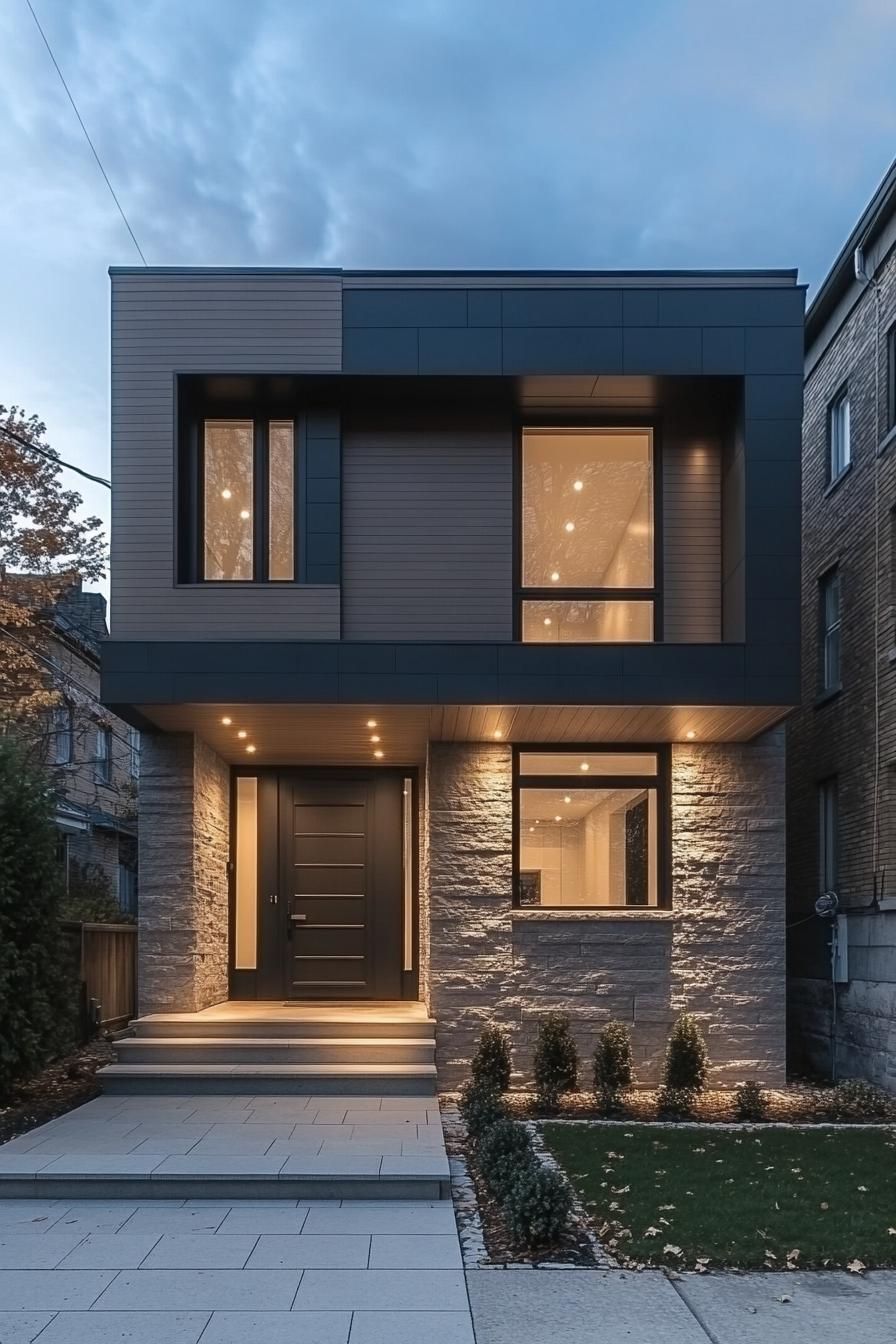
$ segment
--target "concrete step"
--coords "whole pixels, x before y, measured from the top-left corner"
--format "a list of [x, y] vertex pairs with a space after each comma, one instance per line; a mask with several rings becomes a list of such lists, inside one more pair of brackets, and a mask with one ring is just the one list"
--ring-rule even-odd
[[265, 1094], [374, 1095], [431, 1096], [436, 1095], [436, 1068], [432, 1063], [286, 1063], [282, 1064], [208, 1063], [114, 1063], [98, 1071], [98, 1078], [106, 1094], [260, 1095]]
[[216, 1017], [205, 1014], [152, 1014], [134, 1020], [131, 1025], [136, 1037], [167, 1038], [184, 1037], [266, 1039], [281, 1037], [314, 1037], [358, 1039], [387, 1037], [393, 1039], [433, 1039], [436, 1022], [424, 1015], [414, 1018], [383, 1013], [377, 1014], [352, 1015], [346, 1012], [333, 1013], [324, 1006], [312, 1014], [305, 1011], [300, 1014], [285, 1012], [281, 1015], [264, 1015], [241, 1019], [231, 1016]]
[[152, 1037], [140, 1035], [131, 1039], [123, 1039], [116, 1044], [116, 1056], [121, 1063], [168, 1064], [216, 1063], [223, 1064], [358, 1064], [432, 1064], [436, 1044], [433, 1038], [373, 1037], [358, 1038], [313, 1036], [271, 1037]]

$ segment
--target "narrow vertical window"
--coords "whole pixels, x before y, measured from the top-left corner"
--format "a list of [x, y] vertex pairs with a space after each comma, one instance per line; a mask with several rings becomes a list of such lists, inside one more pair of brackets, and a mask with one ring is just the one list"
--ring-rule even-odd
[[235, 893], [235, 954], [234, 965], [236, 970], [255, 969], [257, 964], [257, 887], [258, 853], [258, 781], [256, 777], [238, 776], [236, 780]]
[[841, 685], [841, 587], [839, 570], [834, 568], [821, 578], [820, 585], [821, 644], [821, 692], [837, 690]]
[[111, 778], [111, 731], [107, 728], [98, 728], [96, 736], [96, 746], [95, 769], [96, 778], [103, 782], [109, 782]]
[[292, 421], [271, 421], [269, 427], [268, 450], [269, 498], [269, 542], [268, 551], [269, 579], [279, 581], [293, 581], [295, 576], [294, 563], [295, 546], [294, 541], [294, 430]]
[[128, 731], [129, 765], [131, 777], [135, 780], [139, 778], [140, 764], [140, 752], [141, 746], [140, 737], [140, 733], [138, 729], [131, 727]]
[[837, 894], [838, 880], [838, 789], [836, 777], [831, 777], [818, 784], [819, 823], [819, 894], [832, 893]]
[[205, 425], [203, 451], [204, 548], [204, 576], [206, 580], [249, 581], [253, 580], [254, 447], [253, 424], [252, 420], [206, 420]]
[[888, 330], [886, 345], [886, 357], [887, 427], [888, 431], [896, 428], [896, 322]]
[[850, 404], [848, 391], [843, 389], [830, 405], [828, 413], [828, 443], [829, 453], [827, 474], [829, 483], [836, 481], [849, 466], [851, 459]]
[[53, 760], [56, 765], [70, 764], [73, 758], [73, 727], [72, 712], [70, 706], [66, 704], [56, 707], [53, 711]]

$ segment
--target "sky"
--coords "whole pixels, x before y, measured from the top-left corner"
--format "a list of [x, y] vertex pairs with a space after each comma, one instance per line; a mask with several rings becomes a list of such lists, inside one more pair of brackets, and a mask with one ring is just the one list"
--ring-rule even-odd
[[[797, 267], [810, 290], [820, 282], [896, 152], [896, 0], [228, 0], [31, 0], [149, 265], [574, 268]], [[24, 0], [0, 0], [0, 156], [5, 191], [0, 223], [0, 277], [5, 313], [0, 328], [0, 402], [38, 413], [62, 456], [102, 475], [109, 471], [108, 386], [109, 266], [141, 263], [96, 165]], [[86, 506], [108, 519], [108, 491], [68, 478], [83, 491]]]

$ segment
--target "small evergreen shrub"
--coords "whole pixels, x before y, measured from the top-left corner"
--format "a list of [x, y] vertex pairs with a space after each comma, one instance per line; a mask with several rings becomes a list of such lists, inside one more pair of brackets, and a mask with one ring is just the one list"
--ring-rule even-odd
[[509, 1232], [515, 1244], [528, 1250], [534, 1250], [556, 1244], [562, 1237], [569, 1223], [572, 1206], [571, 1193], [565, 1180], [556, 1172], [533, 1162], [525, 1165], [510, 1182], [502, 1205]]
[[610, 1021], [600, 1031], [593, 1059], [593, 1075], [594, 1091], [599, 1104], [608, 1111], [618, 1106], [623, 1092], [631, 1086], [633, 1079], [633, 1061], [630, 1035], [626, 1026], [620, 1021]]
[[734, 1101], [735, 1114], [738, 1120], [745, 1122], [757, 1122], [766, 1119], [768, 1107], [768, 1097], [759, 1084], [754, 1081], [747, 1081], [740, 1083], [735, 1092]]
[[531, 1138], [525, 1125], [507, 1118], [498, 1120], [484, 1131], [479, 1143], [478, 1154], [479, 1167], [488, 1185], [498, 1194], [502, 1193], [523, 1166], [534, 1160]]
[[663, 1083], [665, 1089], [674, 1092], [688, 1092], [693, 1098], [705, 1088], [709, 1064], [706, 1043], [698, 1023], [692, 1015], [684, 1013], [677, 1020], [673, 1027], [668, 1044], [665, 1062]]
[[510, 1046], [507, 1034], [497, 1025], [489, 1025], [483, 1029], [471, 1066], [473, 1081], [490, 1084], [497, 1092], [507, 1092], [510, 1086], [511, 1064]]
[[827, 1108], [830, 1118], [836, 1121], [850, 1123], [885, 1121], [893, 1118], [896, 1113], [896, 1102], [886, 1092], [865, 1080], [849, 1079], [841, 1082], [832, 1090]]
[[673, 1088], [664, 1085], [657, 1092], [656, 1101], [658, 1114], [662, 1119], [677, 1120], [689, 1118], [693, 1113], [693, 1106], [696, 1094], [690, 1089]]
[[469, 1139], [474, 1145], [478, 1145], [486, 1131], [498, 1121], [507, 1118], [507, 1109], [500, 1093], [493, 1088], [470, 1080], [462, 1087], [459, 1105], [459, 1111], [465, 1123]]
[[547, 1109], [554, 1109], [562, 1093], [576, 1090], [578, 1079], [578, 1052], [571, 1033], [569, 1017], [561, 1013], [550, 1013], [540, 1022], [534, 1060], [534, 1077], [536, 1093], [540, 1103]]

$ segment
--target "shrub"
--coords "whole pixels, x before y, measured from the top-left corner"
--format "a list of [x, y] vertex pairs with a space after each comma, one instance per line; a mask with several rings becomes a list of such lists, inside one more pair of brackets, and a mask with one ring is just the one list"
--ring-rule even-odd
[[738, 1120], [748, 1122], [764, 1120], [767, 1116], [768, 1102], [768, 1097], [759, 1084], [754, 1081], [747, 1081], [740, 1083], [735, 1092], [734, 1101], [735, 1114]]
[[883, 1121], [893, 1118], [896, 1105], [893, 1098], [879, 1088], [864, 1080], [858, 1079], [843, 1080], [831, 1092], [827, 1110], [831, 1119], [842, 1122]]
[[485, 1130], [480, 1140], [478, 1152], [479, 1166], [488, 1185], [499, 1193], [512, 1181], [523, 1165], [534, 1160], [531, 1138], [525, 1125], [508, 1118], [498, 1120]]
[[481, 1083], [489, 1083], [497, 1092], [506, 1092], [510, 1085], [511, 1061], [509, 1040], [506, 1033], [499, 1026], [491, 1025], [483, 1029], [471, 1066], [472, 1080]]
[[37, 1071], [47, 1060], [73, 1044], [77, 994], [57, 920], [62, 883], [55, 852], [56, 841], [51, 796], [42, 771], [30, 763], [11, 738], [0, 738], [0, 1024], [0, 1098], [7, 1094], [13, 1082]]
[[683, 1013], [673, 1026], [667, 1048], [663, 1081], [665, 1089], [674, 1092], [686, 1092], [694, 1096], [704, 1089], [708, 1072], [708, 1052], [702, 1032], [696, 1020], [691, 1014]]
[[465, 1123], [469, 1138], [474, 1145], [478, 1144], [488, 1128], [507, 1117], [507, 1108], [500, 1094], [493, 1088], [470, 1079], [462, 1088], [459, 1106], [460, 1113]]
[[631, 1086], [633, 1078], [633, 1062], [630, 1035], [625, 1025], [618, 1021], [611, 1021], [601, 1029], [593, 1059], [594, 1090], [599, 1102], [608, 1111], [618, 1104], [622, 1093]]
[[555, 1109], [561, 1093], [576, 1090], [578, 1078], [578, 1052], [571, 1034], [568, 1015], [560, 1013], [550, 1013], [540, 1022], [534, 1060], [534, 1078], [536, 1091], [539, 1101], [548, 1109]]
[[503, 1202], [503, 1210], [510, 1234], [515, 1244], [530, 1250], [551, 1246], [560, 1240], [569, 1223], [572, 1206], [571, 1193], [565, 1180], [556, 1172], [543, 1167], [536, 1163], [527, 1163], [510, 1182]]
[[691, 1089], [674, 1088], [664, 1085], [658, 1090], [656, 1098], [658, 1114], [663, 1118], [673, 1120], [689, 1118], [692, 1114], [695, 1094]]
[[68, 890], [61, 899], [58, 917], [68, 921], [92, 923], [114, 923], [133, 922], [133, 917], [122, 911], [113, 892], [111, 881], [99, 866], [92, 864], [81, 864], [73, 859], [70, 864]]

